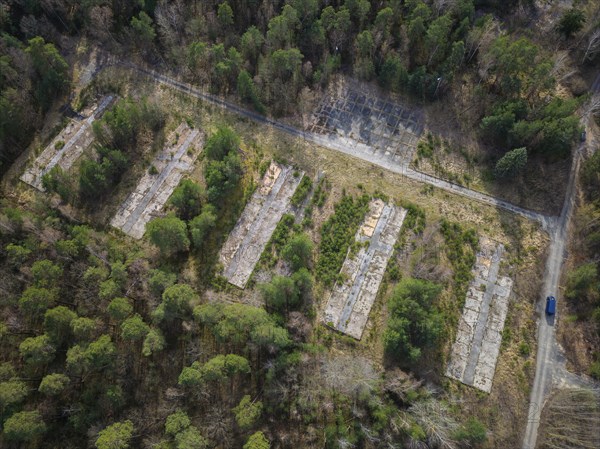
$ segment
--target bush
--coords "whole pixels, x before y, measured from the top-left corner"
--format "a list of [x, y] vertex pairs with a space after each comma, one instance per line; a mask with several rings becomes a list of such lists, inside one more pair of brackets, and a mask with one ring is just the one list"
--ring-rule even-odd
[[496, 163], [495, 172], [496, 177], [501, 178], [509, 178], [513, 177], [521, 171], [523, 170], [527, 163], [527, 151], [525, 147], [510, 150]]
[[308, 195], [312, 187], [312, 183], [309, 177], [305, 176], [304, 175], [300, 183], [290, 200], [291, 204], [296, 207], [300, 206], [304, 201]]

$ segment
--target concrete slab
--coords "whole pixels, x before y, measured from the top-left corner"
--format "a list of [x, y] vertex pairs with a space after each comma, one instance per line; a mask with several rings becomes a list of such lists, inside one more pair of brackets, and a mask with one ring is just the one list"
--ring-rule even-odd
[[20, 178], [24, 182], [32, 186], [41, 191], [44, 191], [42, 184], [42, 177], [58, 164], [64, 171], [68, 170], [81, 155], [86, 148], [93, 142], [94, 138], [92, 128], [92, 124], [95, 120], [99, 119], [105, 110], [110, 106], [114, 99], [110, 94], [109, 96], [103, 97], [99, 103], [83, 111], [82, 114], [85, 118], [81, 120], [72, 119], [67, 125], [50, 143], [36, 159], [30, 167], [28, 167]]
[[307, 130], [314, 133], [323, 134], [358, 153], [369, 154], [380, 152], [385, 159], [408, 166], [410, 162], [423, 128], [419, 114], [402, 106], [371, 94], [363, 94], [352, 89], [348, 89], [332, 96], [325, 97], [313, 115], [313, 119]]
[[473, 271], [474, 278], [468, 290], [462, 315], [446, 372], [446, 376], [456, 379], [466, 384], [487, 392], [491, 391], [497, 358], [499, 354], [504, 324], [508, 308], [508, 302], [512, 286], [512, 280], [507, 277], [497, 277], [504, 246], [483, 238], [480, 242], [480, 248]]
[[182, 123], [167, 140], [175, 143], [168, 145], [154, 158], [153, 165], [157, 170], [158, 174], [145, 173], [138, 183], [136, 188], [122, 204], [111, 221], [111, 225], [120, 229], [127, 234], [137, 239], [141, 239], [145, 232], [145, 226], [151, 219], [158, 215], [186, 172], [190, 172], [198, 155], [202, 149], [202, 133], [196, 129], [192, 129], [186, 124]]
[[291, 198], [302, 178], [304, 172], [296, 172], [292, 167], [280, 165], [272, 162], [263, 179], [261, 185], [255, 192], [243, 212], [220, 252], [220, 260], [224, 268], [223, 274], [232, 284], [244, 289], [257, 263], [277, 224], [285, 213], [289, 210], [289, 203]]
[[356, 339], [360, 339], [366, 325], [370, 311], [377, 295], [378, 290], [406, 213], [402, 208], [386, 204], [380, 199], [371, 201], [368, 212], [355, 237], [356, 241], [365, 243], [355, 255], [348, 253], [341, 270], [344, 281], [336, 283], [326, 305], [322, 320], [327, 325]]

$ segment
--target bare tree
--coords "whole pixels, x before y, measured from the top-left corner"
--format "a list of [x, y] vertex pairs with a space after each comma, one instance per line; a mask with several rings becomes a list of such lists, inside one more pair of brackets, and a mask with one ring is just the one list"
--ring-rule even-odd
[[185, 28], [186, 7], [181, 0], [177, 0], [175, 1], [158, 4], [155, 10], [155, 16], [161, 38], [165, 47], [170, 48], [181, 44], [184, 36], [183, 31]]
[[577, 70], [573, 70], [570, 64], [569, 56], [567, 51], [559, 51], [555, 57], [553, 67], [550, 73], [557, 82], [561, 82], [567, 79], [576, 73], [577, 73]]
[[485, 22], [484, 26], [473, 28], [470, 30], [466, 40], [466, 59], [468, 63], [481, 49], [484, 53], [498, 33], [499, 29], [497, 22], [493, 19]]
[[596, 54], [600, 51], [600, 29], [597, 29], [590, 35], [586, 49], [583, 57], [582, 62], [593, 59]]
[[442, 449], [454, 449], [458, 447], [456, 442], [452, 437], [458, 428], [458, 424], [452, 416], [446, 405], [434, 399], [429, 400], [417, 402], [409, 410], [426, 434], [429, 447], [436, 447]]
[[113, 25], [113, 14], [112, 9], [108, 6], [93, 6], [89, 13], [90, 24], [89, 31], [92, 36], [100, 41], [106, 41], [112, 37], [110, 30]]

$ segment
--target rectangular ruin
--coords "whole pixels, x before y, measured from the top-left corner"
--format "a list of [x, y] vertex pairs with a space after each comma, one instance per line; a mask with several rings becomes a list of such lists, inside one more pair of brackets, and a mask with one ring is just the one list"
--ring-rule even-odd
[[260, 187], [256, 190], [224, 245], [220, 253], [220, 261], [225, 269], [223, 273], [230, 283], [240, 288], [244, 288], [250, 277], [257, 263], [277, 224], [289, 208], [290, 200], [302, 178], [303, 173], [295, 171], [292, 167], [284, 166], [272, 162], [263, 179]]
[[394, 165], [409, 165], [423, 129], [421, 113], [415, 109], [411, 109], [375, 95], [352, 89], [348, 89], [337, 94], [325, 97], [315, 112], [308, 131], [328, 136], [329, 141], [333, 140], [347, 148], [351, 152], [362, 158], [369, 155], [377, 156]]
[[375, 199], [369, 205], [369, 211], [363, 223], [355, 236], [355, 240], [361, 244], [359, 249], [354, 255], [350, 249], [340, 272], [344, 281], [336, 283], [327, 303], [323, 318], [324, 323], [333, 328], [357, 339], [361, 338], [390, 257], [406, 214], [406, 210], [396, 206], [384, 203], [381, 199]]
[[503, 245], [482, 238], [474, 270], [474, 277], [469, 287], [461, 319], [460, 318], [457, 334], [446, 373], [447, 376], [489, 393], [491, 389], [497, 360], [499, 354], [504, 324], [508, 309], [508, 302], [512, 287], [512, 279], [498, 275], [502, 255], [504, 250]]
[[109, 95], [103, 98], [97, 106], [95, 105], [82, 113], [87, 114], [87, 118], [82, 117], [78, 120], [71, 120], [68, 124], [50, 143], [36, 159], [31, 166], [26, 169], [20, 179], [26, 183], [43, 192], [42, 177], [57, 165], [66, 171], [70, 168], [83, 152], [94, 140], [92, 124], [95, 120], [99, 119], [108, 106], [113, 102], [114, 97]]
[[156, 170], [146, 172], [139, 182], [136, 188], [122, 204], [116, 214], [111, 221], [111, 225], [121, 230], [132, 237], [139, 239], [144, 235], [146, 224], [158, 214], [179, 183], [186, 172], [192, 171], [194, 163], [202, 148], [202, 135], [199, 130], [190, 128], [187, 124], [182, 123], [169, 138], [167, 146], [156, 156], [152, 164]]

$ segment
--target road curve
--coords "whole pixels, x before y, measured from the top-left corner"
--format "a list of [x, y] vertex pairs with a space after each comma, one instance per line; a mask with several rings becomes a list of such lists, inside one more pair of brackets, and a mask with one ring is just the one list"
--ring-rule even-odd
[[550, 216], [523, 208], [494, 197], [409, 168], [406, 164], [390, 164], [389, 160], [376, 154], [367, 154], [357, 153], [329, 136], [304, 131], [276, 120], [269, 118], [218, 97], [202, 91], [192, 86], [157, 72], [139, 66], [129, 62], [120, 62], [119, 65], [132, 69], [149, 77], [158, 82], [197, 98], [220, 107], [261, 124], [265, 124], [290, 135], [309, 141], [326, 148], [359, 158], [388, 170], [405, 176], [410, 179], [425, 183], [446, 191], [457, 194], [488, 205], [503, 209], [540, 223], [545, 230], [550, 231], [555, 225], [557, 217]]

